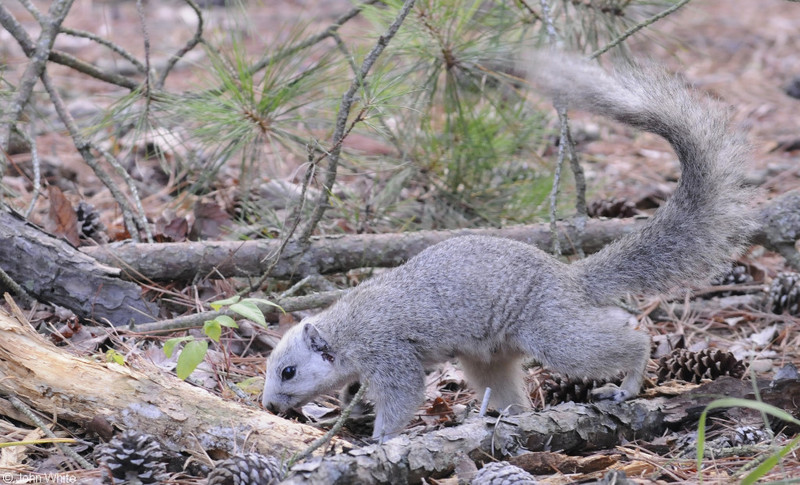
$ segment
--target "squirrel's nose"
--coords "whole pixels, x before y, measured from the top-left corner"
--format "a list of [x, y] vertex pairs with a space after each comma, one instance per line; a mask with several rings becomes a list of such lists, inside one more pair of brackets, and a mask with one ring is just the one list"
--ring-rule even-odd
[[265, 402], [267, 403], [263, 403], [265, 408], [269, 411], [274, 414], [278, 414], [279, 411], [277, 405], [271, 402]]

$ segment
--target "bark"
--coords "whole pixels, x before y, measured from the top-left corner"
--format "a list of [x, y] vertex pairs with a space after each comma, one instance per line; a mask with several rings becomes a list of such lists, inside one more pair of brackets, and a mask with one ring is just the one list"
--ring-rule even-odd
[[567, 452], [612, 448], [620, 443], [621, 439], [650, 439], [663, 433], [665, 427], [661, 408], [665, 399], [654, 399], [620, 403], [603, 403], [592, 405], [565, 403], [544, 411], [523, 414], [500, 419], [473, 417], [461, 425], [413, 437], [403, 435], [382, 445], [372, 445], [325, 457], [313, 459], [292, 468], [292, 475], [281, 483], [285, 485], [316, 484], [386, 483], [390, 484], [419, 483], [422, 478], [434, 478], [450, 475], [460, 458], [467, 456], [476, 460], [492, 456], [496, 458], [507, 458], [524, 451], [563, 450]]
[[[449, 238], [465, 235], [488, 235], [508, 238], [531, 244], [547, 251], [553, 246], [550, 229], [547, 223], [494, 229], [467, 229], [443, 231], [422, 231], [409, 233], [352, 235], [321, 237], [313, 240], [307, 249], [296, 243], [289, 244], [270, 274], [273, 278], [290, 279], [312, 274], [325, 274], [345, 272], [357, 268], [398, 266], [427, 247]], [[238, 277], [259, 276], [265, 271], [279, 244], [276, 240], [196, 242], [157, 244], [124, 244], [82, 248], [84, 252], [109, 265], [118, 267], [157, 281], [189, 280], [209, 276]], [[765, 205], [761, 214], [762, 227], [752, 235], [754, 242], [782, 254], [795, 269], [800, 270], [800, 260], [794, 246], [800, 232], [800, 190], [788, 193]], [[633, 219], [589, 220], [580, 238], [572, 224], [560, 223], [557, 227], [563, 254], [573, 254], [577, 251], [572, 242], [581, 240], [583, 251], [588, 254], [598, 251], [613, 241], [642, 228], [648, 219], [637, 218]]]
[[[101, 418], [121, 429], [133, 428], [155, 436], [172, 450], [195, 449], [200, 445], [205, 451], [221, 450], [230, 453], [240, 450], [244, 444], [262, 454], [285, 458], [305, 449], [309, 443], [322, 434], [319, 430], [279, 418], [260, 409], [225, 400], [165, 373], [153, 365], [141, 360], [125, 367], [110, 363], [103, 363], [75, 356], [49, 342], [26, 324], [0, 310], [0, 395], [13, 395], [44, 414], [85, 426], [96, 418]], [[334, 439], [334, 450], [339, 449], [341, 442]]]
[[[449, 238], [465, 235], [492, 235], [521, 241], [546, 249], [552, 246], [549, 227], [543, 224], [495, 229], [469, 229], [442, 231], [422, 231], [409, 233], [356, 235], [321, 237], [312, 240], [306, 251], [298, 244], [290, 243], [271, 272], [273, 278], [294, 278], [316, 273], [325, 274], [345, 272], [352, 269], [368, 267], [393, 267], [401, 264], [427, 247]], [[259, 276], [269, 266], [269, 256], [275, 252], [279, 244], [277, 240], [256, 240], [252, 241], [215, 241], [156, 244], [114, 244], [106, 246], [81, 248], [85, 253], [108, 265], [129, 269], [132, 276], [138, 274], [157, 281], [191, 280], [196, 277], [219, 275], [227, 277]], [[583, 248], [588, 253], [595, 252], [614, 240], [641, 227], [646, 220], [640, 219], [591, 221], [587, 224]], [[567, 224], [561, 224], [559, 232], [564, 253], [574, 252], [570, 241], [578, 239], [574, 228]]]
[[0, 209], [0, 266], [10, 278], [20, 285], [31, 296], [41, 301], [58, 305], [69, 309], [82, 318], [122, 325], [152, 322], [157, 314], [156, 306], [143, 300], [139, 285], [119, 279], [120, 270], [100, 264], [92, 258], [82, 253], [66, 242], [48, 234], [11, 212]]

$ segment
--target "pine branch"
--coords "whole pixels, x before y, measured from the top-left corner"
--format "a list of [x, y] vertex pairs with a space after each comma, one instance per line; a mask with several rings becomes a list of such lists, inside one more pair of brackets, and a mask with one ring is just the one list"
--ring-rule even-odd
[[349, 88], [342, 98], [333, 138], [333, 146], [328, 157], [328, 164], [322, 189], [313, 213], [300, 238], [301, 244], [307, 244], [317, 225], [322, 218], [329, 205], [329, 198], [336, 178], [338, 163], [344, 139], [347, 133], [347, 123], [357, 90], [362, 86], [367, 75], [374, 64], [385, 48], [397, 32], [414, 5], [415, 0], [406, 0], [403, 6], [392, 24], [388, 28], [386, 33], [380, 36], [377, 43], [364, 59], [359, 72], [355, 77]]

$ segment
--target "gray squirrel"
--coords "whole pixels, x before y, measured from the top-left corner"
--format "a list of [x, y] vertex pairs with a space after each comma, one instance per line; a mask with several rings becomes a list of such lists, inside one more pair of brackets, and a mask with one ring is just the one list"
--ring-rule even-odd
[[575, 377], [610, 378], [625, 374], [621, 386], [607, 385], [595, 391], [595, 399], [625, 400], [638, 395], [649, 356], [649, 335], [635, 328], [638, 320], [617, 304], [627, 294], [654, 295], [708, 280], [726, 267], [731, 257], [742, 251], [755, 224], [751, 204], [754, 189], [746, 187], [743, 166], [749, 151], [743, 136], [730, 129], [727, 113], [683, 86], [679, 80], [653, 69], [621, 68], [613, 74], [574, 55], [538, 51], [528, 56], [529, 78], [537, 90], [570, 107], [596, 113], [666, 138], [677, 153], [683, 173], [673, 196], [655, 214], [641, 231], [628, 235], [588, 257], [568, 265], [530, 245], [506, 239], [480, 236], [455, 237], [427, 248], [401, 266], [378, 275], [351, 290], [328, 309], [299, 323], [288, 331], [269, 356], [262, 404], [272, 411], [285, 411], [308, 401], [319, 394], [356, 381], [368, 382], [367, 397], [375, 403], [376, 417], [373, 438], [383, 441], [400, 433], [424, 400], [425, 365], [457, 358], [474, 389], [492, 388], [491, 403], [498, 409], [521, 410], [531, 405], [523, 382], [522, 360], [533, 358], [547, 368]]

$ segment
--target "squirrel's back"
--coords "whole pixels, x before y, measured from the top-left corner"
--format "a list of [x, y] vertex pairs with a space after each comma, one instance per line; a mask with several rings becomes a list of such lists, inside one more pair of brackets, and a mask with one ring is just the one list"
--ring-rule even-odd
[[743, 249], [754, 226], [752, 202], [754, 190], [746, 186], [743, 167], [749, 150], [742, 134], [731, 129], [728, 113], [710, 100], [689, 90], [676, 78], [654, 69], [622, 69], [610, 74], [595, 64], [572, 55], [537, 52], [528, 58], [529, 76], [535, 87], [568, 106], [603, 115], [634, 127], [660, 135], [671, 144], [680, 161], [682, 174], [674, 194], [656, 213], [642, 231], [628, 235], [595, 254], [570, 266], [588, 293], [598, 302], [613, 300], [627, 293], [657, 294], [705, 281], [724, 270], [730, 259]]

